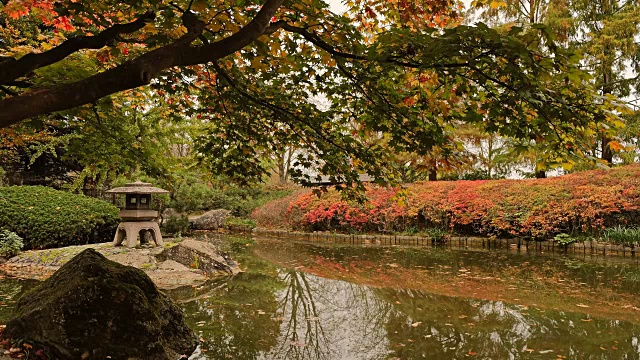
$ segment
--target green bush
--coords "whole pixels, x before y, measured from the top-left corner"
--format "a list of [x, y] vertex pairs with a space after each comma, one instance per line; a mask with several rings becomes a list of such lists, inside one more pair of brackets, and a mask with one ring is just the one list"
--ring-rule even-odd
[[119, 221], [118, 210], [115, 206], [100, 200], [40, 186], [15, 186], [0, 188], [0, 229], [4, 229], [14, 232], [23, 238], [25, 249], [40, 249], [92, 243], [106, 242], [112, 240]]
[[192, 212], [205, 210], [205, 204], [211, 193], [211, 189], [204, 184], [199, 183], [195, 183], [179, 187], [175, 192], [170, 207], [174, 208], [180, 212]]
[[162, 232], [169, 234], [185, 234], [189, 231], [190, 225], [189, 218], [185, 215], [181, 215], [180, 217], [174, 216], [170, 216], [164, 223], [162, 227]]
[[23, 247], [23, 243], [22, 238], [15, 233], [7, 230], [2, 230], [0, 233], [0, 257], [8, 258], [12, 257], [16, 255], [20, 252]]
[[240, 229], [253, 229], [256, 227], [256, 223], [254, 220], [250, 219], [240, 218], [232, 216], [226, 219], [225, 223], [225, 227], [231, 229], [237, 228]]
[[290, 189], [270, 189], [258, 187], [252, 187], [242, 188], [234, 186], [229, 186], [223, 189], [215, 188], [211, 188], [204, 184], [200, 183], [191, 183], [179, 187], [175, 192], [169, 207], [174, 208], [180, 212], [198, 212], [219, 209], [225, 209], [231, 211], [233, 216], [244, 218], [249, 216], [254, 209], [272, 200], [278, 199], [288, 195], [293, 191]]

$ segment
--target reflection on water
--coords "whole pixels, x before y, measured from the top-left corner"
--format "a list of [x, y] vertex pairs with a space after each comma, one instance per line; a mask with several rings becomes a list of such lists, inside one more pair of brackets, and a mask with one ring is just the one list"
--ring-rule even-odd
[[[228, 240], [229, 250], [247, 272], [234, 277], [218, 279], [200, 287], [174, 289], [168, 294], [184, 309], [187, 322], [201, 337], [201, 345], [191, 359], [561, 359], [640, 359], [640, 267], [636, 261], [604, 261], [492, 251], [476, 251], [423, 248], [366, 246], [340, 246], [264, 239], [256, 240], [233, 238]], [[0, 278], [0, 325], [8, 320], [15, 299], [36, 283]]]
[[38, 283], [37, 281], [25, 281], [12, 278], [6, 278], [0, 272], [0, 324], [5, 324], [10, 319], [13, 308], [16, 301], [22, 293]]
[[[563, 258], [520, 258], [495, 252], [466, 252], [350, 246], [337, 247], [259, 239], [251, 246], [251, 240], [236, 239], [234, 249], [246, 273], [180, 294], [176, 292], [170, 294], [181, 302], [190, 324], [204, 340], [194, 359], [458, 359], [466, 358], [497, 359], [635, 359], [640, 359], [640, 333], [637, 264], [596, 264]], [[486, 295], [495, 291], [499, 299]]]

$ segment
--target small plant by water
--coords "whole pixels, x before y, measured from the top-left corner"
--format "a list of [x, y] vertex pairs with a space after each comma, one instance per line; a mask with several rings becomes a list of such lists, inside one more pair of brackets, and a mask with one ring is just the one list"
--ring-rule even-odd
[[604, 234], [607, 241], [617, 244], [627, 246], [638, 246], [640, 243], [640, 228], [636, 227], [626, 227], [617, 225], [619, 226], [611, 228], [605, 230]]
[[21, 237], [15, 233], [7, 230], [2, 230], [0, 233], [0, 257], [10, 258], [16, 255], [20, 252], [24, 245]]
[[448, 233], [445, 229], [439, 228], [433, 228], [427, 230], [426, 233], [431, 237], [433, 241], [437, 243], [441, 243], [445, 241], [448, 234]]
[[578, 241], [579, 241], [579, 239], [568, 234], [564, 233], [560, 233], [555, 236], [554, 239], [558, 244], [563, 246], [567, 246]]
[[199, 269], [200, 267], [199, 258], [198, 256], [194, 254], [194, 258], [192, 263], [191, 266], [191, 267], [195, 269]]

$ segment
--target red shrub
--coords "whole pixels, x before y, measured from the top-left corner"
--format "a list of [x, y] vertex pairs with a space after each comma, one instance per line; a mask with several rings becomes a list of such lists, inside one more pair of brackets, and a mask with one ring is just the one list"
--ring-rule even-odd
[[[267, 226], [287, 225], [295, 229], [371, 232], [417, 230], [438, 227], [446, 228], [465, 234], [546, 238], [561, 232], [588, 232], [619, 224], [636, 224], [640, 222], [640, 166], [634, 165], [614, 169], [583, 172], [550, 179], [436, 182], [425, 182], [409, 185], [404, 190], [369, 187], [366, 193], [368, 200], [364, 205], [350, 203], [342, 199], [339, 193], [331, 191], [319, 198], [309, 192], [285, 199], [283, 203], [277, 203], [279, 208], [287, 207], [286, 216], [279, 216], [280, 222], [272, 221]], [[267, 209], [257, 209], [261, 212], [273, 212]], [[271, 202], [265, 207], [276, 206]]]

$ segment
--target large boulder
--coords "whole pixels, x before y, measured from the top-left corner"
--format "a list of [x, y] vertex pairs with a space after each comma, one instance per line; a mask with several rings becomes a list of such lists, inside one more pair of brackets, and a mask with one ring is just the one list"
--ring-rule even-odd
[[167, 219], [173, 216], [174, 217], [178, 217], [182, 214], [173, 208], [167, 208], [163, 210], [161, 214], [162, 216], [162, 218]]
[[155, 359], [175, 360], [184, 355], [190, 355], [196, 348], [197, 338], [184, 322], [182, 311], [165, 295], [161, 293], [143, 271], [108, 260], [93, 249], [87, 249], [73, 258], [48, 279], [19, 299], [16, 305], [15, 317], [7, 323], [3, 336], [8, 339], [19, 339], [23, 341], [31, 341], [42, 346], [56, 359]]
[[223, 227], [226, 219], [230, 213], [230, 211], [223, 209], [219, 209], [215, 210], [211, 210], [192, 220], [192, 227], [196, 230], [216, 230]]
[[208, 275], [234, 275], [241, 272], [238, 265], [225, 253], [212, 244], [207, 242], [191, 239], [187, 239], [171, 247], [165, 249], [157, 258], [162, 261], [167, 260], [171, 260], [189, 267], [193, 269], [197, 269]]

